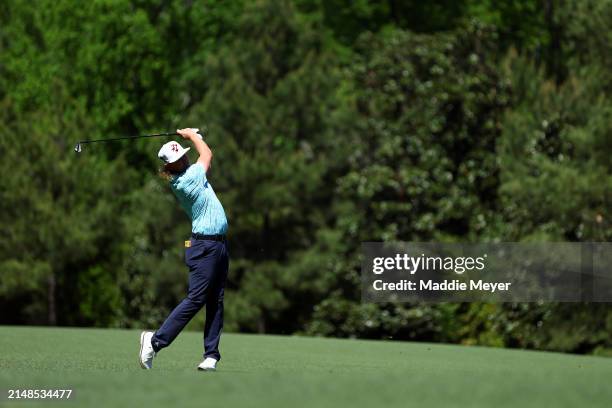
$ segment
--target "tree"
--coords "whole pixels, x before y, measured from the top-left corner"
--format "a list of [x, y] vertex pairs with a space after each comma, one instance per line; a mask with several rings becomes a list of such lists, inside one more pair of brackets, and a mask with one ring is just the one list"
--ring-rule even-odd
[[351, 73], [355, 95], [350, 122], [345, 124], [345, 134], [350, 135], [347, 144], [347, 172], [338, 181], [336, 210], [338, 215], [335, 226], [341, 232], [346, 252], [333, 255], [344, 260], [331, 287], [339, 288], [336, 297], [321, 301], [309, 331], [317, 332], [326, 326], [325, 321], [335, 321], [334, 329], [324, 329], [323, 334], [377, 337], [382, 335], [425, 340], [455, 340], [451, 315], [459, 310], [453, 305], [432, 306], [386, 305], [378, 307], [359, 304], [359, 246], [362, 241], [440, 241], [474, 240], [481, 235], [497, 211], [498, 165], [495, 153], [502, 115], [508, 102], [508, 85], [495, 66], [495, 32], [479, 25], [472, 25], [444, 35], [419, 35], [398, 30], [376, 35], [363, 35]]
[[[328, 174], [329, 148], [335, 141], [331, 138], [329, 124], [334, 111], [336, 88], [339, 78], [333, 57], [325, 51], [316, 22], [303, 20], [289, 2], [259, 1], [249, 6], [238, 23], [234, 40], [209, 57], [193, 81], [200, 84], [201, 94], [184, 120], [193, 123], [207, 123], [210, 131], [209, 142], [218, 158], [213, 165], [210, 177], [226, 209], [229, 220], [230, 249], [232, 256], [228, 310], [228, 320], [238, 329], [252, 331], [291, 332], [311, 313], [312, 305], [295, 301], [294, 295], [306, 301], [315, 284], [308, 284], [307, 280], [320, 273], [296, 267], [304, 250], [316, 242], [318, 231], [326, 226], [330, 217], [328, 205], [332, 201], [333, 185]], [[292, 285], [299, 281], [301, 285], [298, 291]]]

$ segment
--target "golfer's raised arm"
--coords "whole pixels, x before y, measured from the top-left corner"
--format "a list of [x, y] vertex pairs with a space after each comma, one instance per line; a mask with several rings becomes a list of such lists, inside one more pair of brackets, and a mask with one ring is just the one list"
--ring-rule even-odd
[[186, 129], [177, 130], [177, 132], [185, 138], [190, 140], [193, 144], [199, 155], [197, 162], [201, 163], [204, 167], [206, 173], [210, 167], [213, 155], [211, 150], [207, 144], [203, 140], [196, 130], [188, 128]]

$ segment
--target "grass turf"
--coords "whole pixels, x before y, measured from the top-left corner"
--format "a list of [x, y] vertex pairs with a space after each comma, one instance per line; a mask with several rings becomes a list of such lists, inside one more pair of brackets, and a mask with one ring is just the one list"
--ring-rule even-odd
[[[496, 407], [548, 407], [612, 407], [612, 359], [539, 352], [417, 343], [349, 340], [253, 335], [225, 334], [222, 341], [223, 358], [216, 373], [195, 371], [201, 355], [201, 333], [183, 332], [171, 347], [162, 351], [155, 360], [153, 371], [143, 371], [137, 363], [139, 332], [124, 330], [45, 328], [0, 326], [0, 405], [21, 407], [32, 406], [97, 406], [153, 407], [216, 406], [316, 407], [363, 406], [375, 407], [400, 406], [430, 407], [443, 406]], [[63, 403], [10, 402], [6, 399], [7, 388], [70, 388], [74, 390], [73, 400]]]

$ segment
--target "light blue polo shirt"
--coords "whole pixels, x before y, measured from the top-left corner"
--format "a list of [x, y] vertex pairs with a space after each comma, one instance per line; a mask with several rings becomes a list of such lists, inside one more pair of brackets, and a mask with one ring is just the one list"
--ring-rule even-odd
[[186, 171], [172, 178], [170, 182], [170, 187], [178, 199], [181, 206], [192, 220], [192, 232], [207, 235], [226, 234], [228, 225], [225, 213], [222, 205], [216, 195], [211, 184], [207, 180], [206, 173], [204, 167], [201, 163], [196, 163], [188, 167]]

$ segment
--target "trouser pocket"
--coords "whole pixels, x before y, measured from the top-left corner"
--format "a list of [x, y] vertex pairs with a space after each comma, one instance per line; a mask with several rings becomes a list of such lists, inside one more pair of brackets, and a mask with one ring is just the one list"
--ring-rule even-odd
[[190, 246], [185, 249], [185, 263], [189, 268], [191, 272], [198, 268], [198, 265], [204, 260], [206, 256], [207, 246], [205, 241], [193, 240], [192, 238]]

